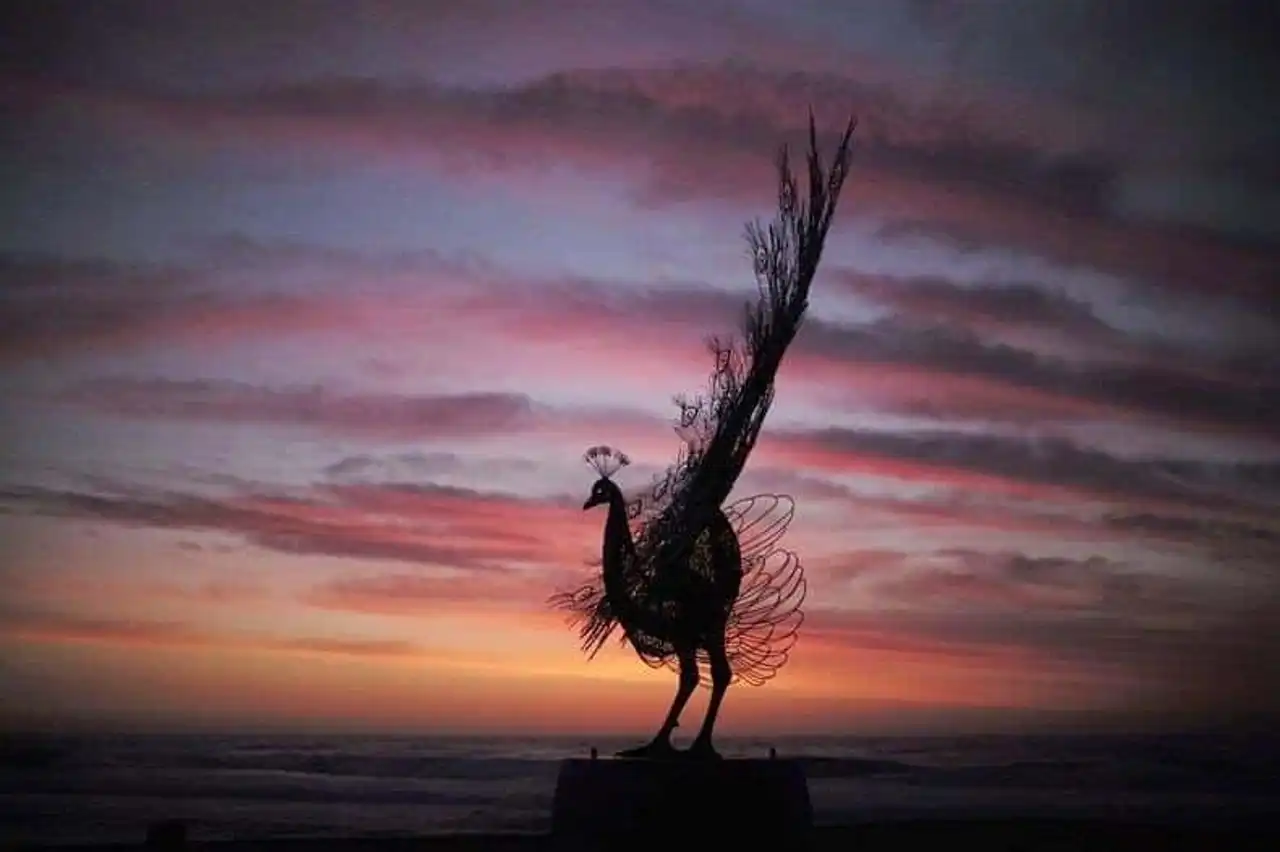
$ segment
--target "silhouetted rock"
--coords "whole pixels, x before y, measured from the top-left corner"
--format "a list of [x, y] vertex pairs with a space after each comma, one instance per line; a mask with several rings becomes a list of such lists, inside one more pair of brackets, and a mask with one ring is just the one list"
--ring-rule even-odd
[[805, 776], [799, 764], [788, 760], [586, 760], [576, 759], [562, 762], [552, 811], [552, 849], [687, 848], [691, 841], [709, 848], [723, 848], [723, 844], [745, 842], [755, 846], [766, 840], [777, 848], [802, 849], [809, 843], [813, 817]]
[[147, 829], [146, 844], [147, 849], [168, 850], [179, 850], [185, 848], [187, 837], [187, 826], [182, 820], [171, 819], [151, 824]]

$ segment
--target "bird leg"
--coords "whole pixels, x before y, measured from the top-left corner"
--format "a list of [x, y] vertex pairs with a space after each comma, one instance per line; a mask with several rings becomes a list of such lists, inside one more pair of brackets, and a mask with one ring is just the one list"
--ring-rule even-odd
[[706, 714], [701, 728], [694, 742], [688, 751], [689, 756], [699, 758], [716, 759], [720, 757], [712, 743], [712, 734], [720, 706], [732, 678], [732, 671], [722, 639], [711, 644], [707, 649], [710, 662], [710, 670], [712, 682], [711, 693]]
[[665, 721], [659, 731], [651, 742], [642, 746], [618, 752], [618, 757], [661, 759], [673, 756], [677, 753], [670, 741], [671, 734], [678, 725], [679, 717], [699, 682], [699, 678], [696, 655], [692, 652], [679, 654], [679, 682], [676, 694]]

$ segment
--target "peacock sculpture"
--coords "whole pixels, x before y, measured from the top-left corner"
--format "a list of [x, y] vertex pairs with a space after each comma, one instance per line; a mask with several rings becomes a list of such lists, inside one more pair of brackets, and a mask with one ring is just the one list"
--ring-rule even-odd
[[[552, 604], [569, 612], [588, 655], [593, 657], [617, 628], [645, 663], [678, 670], [678, 689], [665, 721], [650, 743], [620, 753], [620, 757], [719, 757], [712, 743], [713, 728], [727, 688], [736, 680], [757, 686], [771, 678], [786, 661], [803, 617], [800, 607], [806, 591], [802, 565], [794, 553], [778, 546], [794, 514], [794, 501], [782, 495], [757, 495], [725, 504], [756, 442], [773, 399], [775, 374], [806, 313], [809, 292], [848, 170], [854, 121], [847, 126], [829, 168], [823, 168], [812, 113], [809, 120], [808, 195], [801, 200], [785, 146], [779, 155], [779, 213], [766, 229], [752, 222], [746, 232], [759, 291], [757, 303], [747, 306], [741, 339], [709, 340], [715, 365], [707, 392], [692, 399], [680, 397], [678, 431], [684, 443], [675, 462], [647, 493], [629, 503], [613, 476], [630, 462], [626, 454], [604, 445], [590, 448], [584, 457], [598, 475], [583, 509], [607, 505], [600, 574], [579, 588], [553, 595]], [[702, 727], [687, 752], [677, 752], [669, 740], [686, 703], [701, 681], [700, 668], [710, 671], [710, 699]]]

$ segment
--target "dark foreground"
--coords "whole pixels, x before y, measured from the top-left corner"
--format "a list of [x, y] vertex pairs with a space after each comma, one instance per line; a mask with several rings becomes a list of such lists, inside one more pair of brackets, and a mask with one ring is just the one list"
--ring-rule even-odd
[[[984, 852], [1052, 850], [1192, 850], [1280, 850], [1280, 827], [1273, 825], [1239, 826], [1211, 828], [1135, 825], [1087, 821], [1012, 820], [922, 820], [818, 828], [813, 831], [811, 851], [858, 850], [865, 852], [975, 848]], [[209, 852], [405, 852], [416, 849], [425, 852], [529, 852], [559, 849], [550, 836], [522, 834], [459, 834], [409, 838], [392, 838], [189, 842], [184, 848]], [[30, 849], [45, 852], [101, 852], [147, 848], [141, 841], [138, 845], [66, 846], [16, 846], [0, 843], [0, 850]], [[687, 848], [710, 850], [718, 848], [715, 840], [689, 837]]]

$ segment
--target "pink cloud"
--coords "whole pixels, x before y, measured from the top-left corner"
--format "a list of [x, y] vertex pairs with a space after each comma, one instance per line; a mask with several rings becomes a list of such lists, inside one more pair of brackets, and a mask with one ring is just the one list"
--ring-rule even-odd
[[10, 489], [3, 495], [6, 503], [20, 510], [49, 515], [105, 520], [133, 526], [218, 532], [237, 536], [251, 544], [282, 553], [405, 562], [450, 570], [507, 573], [514, 564], [579, 565], [596, 549], [597, 530], [569, 500], [532, 499], [436, 486], [386, 486], [336, 485], [320, 487], [296, 496], [246, 493], [215, 497], [111, 487], [104, 482], [95, 493], [41, 489]]
[[[1115, 335], [1119, 358], [1073, 361], [982, 339], [981, 324], [926, 325], [885, 320], [868, 326], [841, 326], [815, 317], [806, 325], [784, 367], [784, 386], [803, 400], [931, 418], [1022, 422], [1123, 419], [1179, 428], [1259, 436], [1270, 434], [1269, 418], [1259, 418], [1251, 391], [1167, 359], [1168, 353]], [[630, 380], [629, 393], [656, 387], [695, 389], [710, 368], [701, 340], [707, 335], [731, 331], [750, 294], [703, 288], [604, 288], [585, 281], [558, 288], [514, 287], [506, 292], [474, 296], [455, 306], [460, 322], [480, 321], [520, 344], [542, 368], [574, 373], [589, 381]], [[559, 363], [552, 359], [572, 354], [585, 357]], [[1058, 320], [1061, 333], [1072, 334], [1068, 323]]]
[[387, 437], [454, 438], [480, 434], [524, 432], [534, 426], [539, 417], [534, 403], [527, 395], [494, 393], [413, 396], [386, 394], [338, 394], [319, 387], [266, 388], [233, 381], [104, 378], [77, 386], [63, 397], [69, 402], [128, 416], [174, 418], [220, 422], [246, 422], [311, 425], [345, 434], [370, 433]]
[[421, 657], [429, 654], [426, 649], [408, 642], [389, 640], [273, 636], [243, 632], [217, 632], [201, 629], [181, 622], [92, 618], [48, 612], [19, 614], [9, 613], [0, 618], [0, 633], [14, 637], [43, 641], [127, 644], [154, 647], [203, 647], [382, 658]]
[[[1030, 498], [1057, 503], [1118, 502], [1155, 511], [1177, 509], [1243, 511], [1267, 494], [1268, 466], [1199, 465], [1175, 460], [1130, 461], [1061, 438], [950, 434], [936, 425], [913, 436], [861, 429], [807, 431], [794, 426], [765, 433], [757, 457], [766, 468], [794, 468], [826, 475], [871, 477], [950, 490], [967, 489], [1004, 498]], [[623, 447], [644, 464], [664, 466], [679, 446], [670, 419], [635, 411], [538, 405], [525, 396], [501, 394], [435, 395], [371, 394], [340, 395], [317, 389], [268, 389], [233, 383], [155, 380], [113, 380], [80, 388], [72, 397], [108, 411], [233, 422], [283, 423], [344, 434], [435, 441], [474, 441], [494, 437], [536, 440], [542, 451], [576, 455], [585, 446], [604, 441]], [[949, 381], [926, 373], [922, 382], [889, 381], [874, 370], [861, 371], [828, 361], [825, 371], [809, 356], [789, 365], [784, 378], [815, 397], [837, 385], [871, 410], [910, 411], [920, 415], [1009, 416], [1010, 408], [1042, 404], [1041, 418], [1053, 413], [1098, 416], [1106, 411], [1076, 401], [974, 381]], [[596, 357], [594, 367], [605, 370], [611, 361]], [[887, 377], [901, 379], [891, 368]]]
[[501, 577], [483, 576], [436, 577], [405, 573], [353, 577], [333, 580], [309, 589], [299, 597], [302, 603], [325, 610], [418, 618], [434, 615], [446, 615], [462, 613], [516, 616], [524, 623], [531, 619], [558, 623], [563, 620], [547, 611], [546, 598], [561, 584], [577, 578], [565, 570], [549, 572], [522, 572], [518, 575]]
[[1121, 147], [1096, 127], [1081, 134], [1081, 116], [1070, 112], [1027, 120], [1026, 105], [1015, 107], [1008, 92], [988, 98], [972, 91], [930, 101], [928, 110], [910, 104], [909, 79], [867, 85], [847, 78], [799, 77], [738, 68], [692, 67], [672, 71], [563, 73], [511, 91], [458, 91], [427, 86], [399, 87], [368, 81], [335, 81], [237, 97], [148, 96], [9, 82], [8, 98], [30, 110], [61, 101], [125, 134], [202, 147], [231, 145], [259, 154], [265, 144], [285, 151], [314, 150], [414, 161], [470, 181], [514, 169], [533, 176], [553, 163], [643, 180], [650, 198], [712, 198], [758, 203], [771, 197], [770, 160], [779, 139], [797, 139], [804, 117], [793, 105], [810, 101], [832, 129], [852, 111], [863, 114], [862, 150], [848, 204], [893, 221], [972, 235], [989, 245], [1018, 246], [1076, 263], [1194, 289], [1213, 279], [1252, 299], [1265, 297], [1276, 269], [1273, 258], [1181, 229], [1121, 220], [1070, 199], [1069, 179], [1038, 162], [1076, 156], [1082, 169], [1119, 169]]
[[171, 584], [167, 583], [147, 590], [150, 594], [201, 605], [235, 606], [241, 604], [270, 600], [271, 593], [268, 587], [262, 583], [231, 579], [224, 580], [211, 580], [195, 585]]
[[[11, 288], [11, 299], [0, 300], [0, 324], [7, 332], [0, 340], [0, 362], [19, 363], [39, 359], [70, 359], [91, 354], [127, 352], [160, 346], [179, 346], [190, 352], [221, 348], [250, 339], [275, 339], [310, 334], [359, 333], [375, 327], [392, 334], [429, 333], [441, 340], [449, 340], [448, 329], [434, 325], [429, 311], [405, 313], [403, 304], [357, 295], [329, 292], [301, 296], [260, 293], [238, 296], [209, 292], [209, 286], [237, 269], [186, 268], [167, 270], [51, 259], [26, 263], [0, 257], [0, 281]], [[457, 280], [423, 266], [416, 289], [424, 298]], [[361, 276], [366, 284], [386, 278], [372, 262]]]
[[954, 433], [935, 430], [907, 433], [867, 430], [826, 429], [775, 434], [762, 439], [756, 455], [765, 465], [792, 466], [837, 474], [883, 477], [953, 490], [1078, 507], [1117, 505], [1159, 513], [1225, 515], [1267, 526], [1267, 498], [1254, 492], [1249, 479], [1274, 477], [1274, 466], [1263, 464], [1253, 468], [1152, 459], [1128, 459], [1059, 439]]

